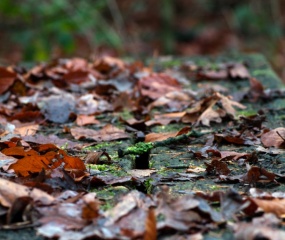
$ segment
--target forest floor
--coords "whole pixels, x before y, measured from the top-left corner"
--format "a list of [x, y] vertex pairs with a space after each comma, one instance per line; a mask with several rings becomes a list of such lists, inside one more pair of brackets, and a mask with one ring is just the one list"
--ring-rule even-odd
[[283, 222], [285, 211], [285, 153], [284, 149], [285, 143], [285, 88], [261, 54], [216, 57], [168, 58], [151, 59], [145, 63], [135, 62], [108, 57], [99, 58], [92, 62], [77, 58], [53, 62], [31, 67], [1, 67], [0, 144], [0, 189], [0, 239], [42, 239], [46, 238], [75, 239], [97, 238], [103, 239], [254, 239], [259, 236], [268, 239], [284, 239]]

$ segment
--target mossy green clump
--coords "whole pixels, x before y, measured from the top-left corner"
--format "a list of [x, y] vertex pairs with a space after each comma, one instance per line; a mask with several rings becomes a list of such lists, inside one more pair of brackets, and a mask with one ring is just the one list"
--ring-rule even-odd
[[258, 114], [257, 113], [257, 111], [252, 109], [247, 109], [249, 110], [245, 110], [237, 111], [236, 115], [237, 117], [242, 116], [246, 117], [254, 115]]
[[112, 142], [102, 142], [97, 144], [97, 145], [86, 147], [83, 149], [89, 151], [98, 150], [106, 148], [115, 147], [113, 146], [119, 145], [123, 142], [121, 141], [116, 141]]
[[130, 154], [139, 155], [147, 152], [151, 150], [153, 147], [154, 146], [153, 143], [149, 142], [150, 143], [141, 142], [136, 143], [134, 146], [132, 146], [129, 147], [125, 150]]
[[155, 181], [151, 178], [147, 179], [144, 183], [146, 190], [147, 194], [151, 194], [154, 187], [153, 182]]
[[121, 169], [121, 168], [116, 165], [102, 164], [86, 164], [87, 169], [90, 169], [88, 168], [102, 172], [105, 172], [111, 174], [115, 176], [123, 176], [125, 175], [125, 171]]

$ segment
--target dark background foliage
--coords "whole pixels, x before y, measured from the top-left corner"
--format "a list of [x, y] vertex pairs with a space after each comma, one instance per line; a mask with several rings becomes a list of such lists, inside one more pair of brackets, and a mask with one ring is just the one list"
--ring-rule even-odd
[[42, 61], [57, 57], [63, 57], [80, 56], [90, 58], [99, 54], [110, 54], [114, 55], [140, 57], [164, 55], [184, 55], [188, 56], [200, 54], [219, 54], [231, 52], [260, 52], [267, 56], [280, 76], [285, 80], [285, 1], [278, 0], [162, 0], [74, 0], [0, 0], [0, 60], [2, 64], [16, 63], [22, 61]]

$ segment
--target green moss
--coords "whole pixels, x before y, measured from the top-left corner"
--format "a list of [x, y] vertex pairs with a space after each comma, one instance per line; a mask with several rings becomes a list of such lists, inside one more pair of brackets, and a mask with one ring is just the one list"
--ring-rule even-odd
[[150, 143], [141, 142], [137, 143], [133, 146], [131, 146], [127, 148], [127, 152], [130, 152], [135, 155], [139, 155], [145, 153], [149, 151], [153, 148], [153, 143]]
[[277, 77], [275, 73], [269, 68], [264, 68], [266, 69], [257, 69], [252, 72], [252, 75], [255, 77], [264, 76], [268, 77], [275, 78]]
[[100, 205], [100, 209], [104, 211], [106, 211], [112, 209], [114, 207], [112, 203], [111, 205], [111, 203], [107, 201], [106, 203], [105, 201], [105, 204]]
[[125, 109], [121, 112], [120, 111], [120, 115], [123, 119], [127, 120], [133, 118], [133, 116], [131, 112], [129, 110]]
[[213, 191], [220, 190], [220, 186], [216, 185], [211, 185], [210, 184], [209, 189]]
[[66, 150], [68, 146], [68, 142], [67, 142], [61, 146], [59, 147], [63, 150]]
[[173, 123], [169, 124], [165, 126], [155, 126], [151, 128], [151, 131], [154, 132], [160, 133], [167, 132], [178, 131], [182, 128], [185, 127], [185, 124], [177, 123]]
[[125, 171], [121, 169], [121, 168], [116, 165], [102, 164], [86, 164], [86, 168], [88, 169], [90, 168], [94, 170], [97, 170], [102, 172], [106, 172], [110, 173], [115, 176], [120, 176], [125, 175]]
[[124, 195], [129, 192], [129, 189], [123, 186], [118, 186], [112, 187], [114, 186], [110, 186], [100, 190], [94, 189], [90, 191], [95, 192], [96, 192], [97, 198], [106, 202], [99, 207], [104, 211], [108, 210], [114, 207], [118, 200], [122, 195]]
[[153, 183], [152, 185], [153, 181], [153, 180], [154, 179], [151, 178], [147, 179], [144, 183], [146, 190], [147, 194], [151, 194], [153, 189]]
[[97, 144], [97, 145], [84, 148], [84, 150], [90, 151], [103, 149], [108, 147], [112, 147], [118, 145], [119, 145], [123, 142], [119, 141], [117, 141], [113, 142], [109, 141], [111, 142], [104, 142]]
[[257, 111], [252, 109], [247, 109], [249, 110], [243, 110], [237, 111], [236, 115], [237, 117], [242, 116], [248, 117], [249, 116], [256, 115], [257, 113]]

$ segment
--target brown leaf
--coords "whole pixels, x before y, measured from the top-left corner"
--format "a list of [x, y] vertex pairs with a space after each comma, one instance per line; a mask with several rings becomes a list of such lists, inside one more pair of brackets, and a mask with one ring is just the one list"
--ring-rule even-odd
[[228, 114], [233, 117], [235, 117], [235, 112], [236, 112], [234, 108], [235, 107], [237, 107], [241, 109], [245, 109], [247, 107], [235, 101], [231, 100], [231, 98], [229, 97], [227, 97], [219, 93], [216, 93], [217, 95], [220, 99], [221, 105], [222, 103], [223, 108], [227, 113]]
[[25, 137], [21, 138], [27, 142], [32, 143], [37, 145], [40, 144], [47, 144], [52, 142], [52, 143], [56, 145], [56, 148], [64, 147], [66, 149], [73, 149], [80, 146], [80, 144], [75, 142], [73, 142], [67, 139], [57, 137], [56, 135], [47, 135], [35, 134], [37, 135], [29, 136], [23, 136]]
[[285, 139], [285, 128], [281, 127], [279, 127], [263, 134], [262, 133], [261, 140], [262, 144], [266, 147], [284, 148], [285, 148], [285, 142], [283, 138], [282, 139], [283, 135]]
[[218, 160], [212, 160], [210, 164], [206, 163], [204, 164], [207, 166], [206, 171], [209, 173], [213, 172], [218, 175], [228, 175], [230, 173], [230, 169], [228, 167], [226, 163]]
[[151, 207], [148, 211], [148, 214], [145, 223], [145, 229], [144, 240], [153, 240], [157, 239], [157, 235], [156, 222], [155, 210], [152, 208]]
[[253, 219], [253, 223], [246, 223], [242, 222], [237, 224], [235, 224], [234, 229], [235, 233], [234, 236], [236, 240], [245, 240], [243, 239], [250, 240], [263, 239], [274, 240], [278, 240], [285, 239], [285, 233], [282, 229], [277, 229], [276, 226], [280, 224], [280, 220], [275, 217], [274, 215], [266, 214], [261, 217]]
[[249, 78], [250, 76], [250, 74], [248, 70], [245, 66], [244, 64], [239, 63], [235, 63], [231, 68], [230, 66], [229, 73], [230, 77], [233, 78]]
[[262, 208], [266, 213], [274, 213], [276, 216], [283, 217], [281, 216], [285, 214], [285, 199], [276, 199], [264, 200], [255, 198], [251, 199], [258, 205], [258, 207]]
[[262, 84], [255, 78], [250, 78], [249, 81], [250, 81], [250, 85], [249, 96], [251, 102], [256, 102], [260, 98], [265, 96], [264, 88]]
[[100, 204], [99, 200], [95, 199], [96, 193], [88, 193], [82, 197], [82, 199], [84, 203], [82, 209], [82, 213], [81, 217], [86, 220], [93, 220], [98, 217], [99, 217], [99, 208]]
[[[275, 174], [267, 171], [263, 168], [258, 167], [256, 166], [252, 166], [244, 176], [243, 179], [246, 182], [250, 183], [254, 183], [258, 182], [261, 178], [261, 176], [264, 176], [271, 182], [275, 180]], [[249, 168], [249, 165], [248, 166]]]
[[80, 84], [84, 82], [90, 81], [89, 76], [89, 72], [84, 70], [78, 70], [74, 71], [70, 71], [63, 76], [63, 79], [68, 83], [76, 84]]
[[[235, 117], [235, 112], [237, 111], [233, 108], [236, 107], [243, 109], [247, 107], [241, 104], [230, 99], [230, 97], [227, 97], [217, 92], [211, 96], [203, 99], [198, 102], [194, 105], [194, 107], [187, 111], [185, 115], [182, 118], [182, 122], [186, 123], [190, 122], [198, 124], [202, 123], [204, 125], [209, 126], [211, 121], [214, 121], [219, 123], [222, 121], [222, 117], [225, 117], [227, 113], [230, 117]], [[221, 106], [217, 106], [218, 102], [219, 102]]]
[[185, 107], [189, 105], [191, 100], [193, 100], [193, 96], [192, 98], [187, 92], [180, 90], [182, 91], [174, 91], [167, 93], [163, 96], [160, 97], [156, 100], [150, 104], [148, 106], [148, 111], [150, 111], [155, 107], [160, 107], [165, 106], [163, 107], [169, 109], [172, 111], [180, 111], [184, 109], [185, 109]]
[[107, 157], [108, 161], [111, 161], [111, 157], [109, 156], [107, 152], [103, 151], [98, 151], [96, 152], [92, 152], [88, 153], [84, 160], [85, 160], [85, 163], [90, 164], [98, 164], [101, 156], [103, 155]]
[[6, 92], [14, 83], [16, 79], [17, 75], [16, 73], [11, 71], [6, 68], [2, 67], [0, 67], [0, 94], [2, 94]]
[[142, 96], [147, 97], [148, 97], [154, 100], [159, 98], [167, 93], [181, 89], [181, 87], [178, 81], [172, 77], [166, 74], [162, 73], [153, 73], [148, 76], [141, 78], [138, 82], [138, 88]]
[[173, 132], [159, 133], [150, 133], [145, 136], [145, 142], [149, 142], [162, 141], [172, 137], [175, 137], [180, 135], [185, 134], [189, 132], [191, 128], [189, 127], [185, 127], [183, 128], [177, 132]]
[[129, 136], [125, 131], [118, 128], [110, 124], [106, 124], [102, 129], [97, 131], [92, 129], [83, 128], [77, 127], [71, 128], [71, 133], [74, 138], [78, 140], [86, 138], [87, 139], [91, 139], [97, 142], [107, 141], [111, 141], [121, 139], [125, 139], [129, 138]]
[[94, 115], [78, 115], [76, 119], [76, 123], [78, 126], [82, 126], [92, 124], [98, 124], [101, 122], [97, 120]]
[[184, 116], [186, 112], [184, 111], [182, 112], [169, 113], [163, 114], [158, 114], [154, 115], [154, 119], [150, 120], [145, 122], [146, 126], [161, 125], [167, 125], [172, 122], [176, 122], [180, 121], [183, 116]]
[[2, 206], [7, 207], [11, 207], [14, 202], [17, 198], [22, 197], [28, 196], [32, 198], [35, 201], [39, 201], [43, 204], [48, 205], [54, 202], [54, 198], [50, 195], [38, 189], [34, 188], [32, 189], [28, 187], [0, 178], [0, 202]]
[[7, 224], [9, 224], [17, 222], [21, 222], [27, 219], [23, 219], [28, 217], [29, 216], [25, 216], [28, 212], [27, 210], [32, 207], [33, 200], [31, 197], [27, 196], [23, 197], [16, 198], [12, 205], [7, 214]]
[[203, 69], [203, 70], [198, 72], [197, 77], [200, 79], [217, 80], [219, 80], [227, 78], [228, 74], [227, 69], [211, 70], [207, 69]]
[[221, 155], [221, 159], [222, 158], [232, 157], [232, 160], [235, 161], [236, 161], [241, 158], [244, 158], [250, 155], [249, 153], [242, 153], [231, 151], [220, 151]]
[[22, 109], [22, 111], [14, 114], [13, 116], [8, 119], [11, 120], [19, 120], [21, 122], [38, 122], [43, 121], [43, 116], [40, 111], [37, 110], [33, 111], [26, 111]]
[[111, 70], [122, 70], [125, 68], [125, 64], [121, 59], [112, 57], [110, 56], [104, 56], [98, 59], [94, 62], [93, 68], [100, 72], [104, 74], [106, 74], [110, 73]]
[[[38, 173], [42, 171], [42, 169], [53, 169], [59, 166], [63, 163], [65, 164], [64, 167], [67, 170], [75, 169], [85, 171], [86, 168], [82, 160], [76, 157], [68, 156], [66, 152], [62, 150], [51, 144], [45, 144], [47, 145], [42, 145], [38, 148], [39, 154], [34, 150], [24, 151], [22, 147], [17, 147], [7, 148], [1, 151], [5, 154], [11, 156], [18, 156], [23, 157], [16, 162], [10, 165], [9, 168], [14, 170], [16, 174], [23, 176], [28, 176], [32, 173]], [[56, 150], [58, 152], [50, 151], [51, 147], [54, 148], [51, 150]], [[45, 153], [40, 156], [40, 152]]]
[[18, 134], [23, 137], [24, 136], [26, 136], [35, 135], [37, 131], [39, 128], [39, 124], [31, 123], [22, 123], [13, 121], [12, 123], [16, 126], [15, 131], [14, 129], [14, 134]]

